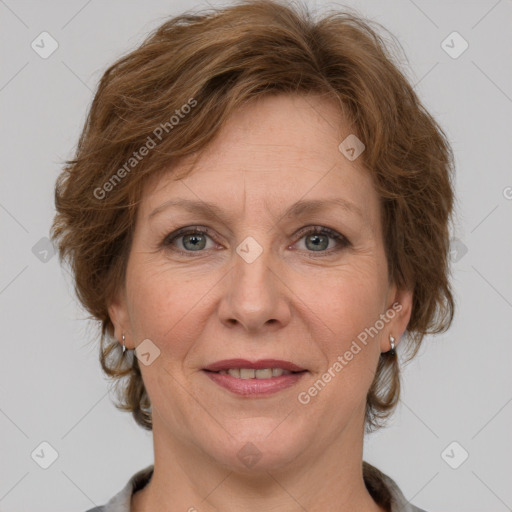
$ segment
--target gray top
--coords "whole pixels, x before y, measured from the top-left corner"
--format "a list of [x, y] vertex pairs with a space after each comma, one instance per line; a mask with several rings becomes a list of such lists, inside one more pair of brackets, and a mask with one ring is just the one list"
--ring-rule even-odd
[[[366, 462], [363, 462], [363, 475], [366, 486], [372, 496], [379, 505], [386, 507], [392, 512], [427, 512], [422, 509], [416, 507], [407, 501], [394, 480]], [[122, 490], [114, 496], [104, 505], [90, 509], [85, 512], [130, 512], [131, 499], [133, 494], [144, 487], [150, 480], [153, 473], [154, 466], [150, 465], [134, 474]]]

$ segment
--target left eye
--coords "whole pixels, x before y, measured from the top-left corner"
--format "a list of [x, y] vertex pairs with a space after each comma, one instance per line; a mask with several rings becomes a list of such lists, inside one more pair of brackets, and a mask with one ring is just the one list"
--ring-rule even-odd
[[[306, 252], [313, 252], [330, 253], [350, 245], [350, 243], [346, 237], [335, 231], [328, 228], [317, 226], [302, 229], [298, 234], [299, 238], [298, 241], [305, 240]], [[164, 240], [164, 245], [173, 247], [177, 251], [183, 253], [188, 253], [199, 252], [212, 247], [206, 247], [208, 239], [213, 240], [209, 230], [203, 227], [199, 227], [186, 230], [179, 230], [167, 236]], [[330, 239], [334, 241], [335, 248], [329, 247]], [[175, 247], [178, 239], [180, 242], [180, 247]]]
[[[338, 250], [350, 244], [347, 238], [339, 233], [331, 229], [317, 226], [309, 228], [305, 231], [303, 231], [298, 235], [302, 235], [300, 240], [305, 239], [305, 243], [306, 249], [315, 252], [330, 252]], [[331, 250], [327, 251], [329, 248], [329, 239], [334, 240], [338, 247], [330, 248]]]

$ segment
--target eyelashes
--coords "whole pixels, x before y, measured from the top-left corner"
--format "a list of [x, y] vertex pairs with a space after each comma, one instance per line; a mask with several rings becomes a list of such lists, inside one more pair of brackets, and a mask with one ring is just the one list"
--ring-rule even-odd
[[[318, 250], [308, 250], [307, 246], [299, 251], [306, 252], [309, 257], [320, 257], [332, 255], [350, 246], [350, 241], [342, 234], [332, 229], [322, 226], [310, 226], [302, 229], [294, 235], [295, 245], [306, 237], [305, 245], [309, 242], [313, 242], [312, 247], [319, 247]], [[209, 228], [202, 226], [189, 226], [177, 230], [167, 235], [163, 240], [161, 245], [165, 248], [188, 257], [201, 256], [213, 249], [203, 246], [202, 242], [208, 239], [215, 241], [215, 237]], [[185, 243], [191, 243], [196, 249], [187, 250], [183, 240], [188, 237]], [[328, 240], [328, 246], [325, 250], [321, 249], [324, 240]], [[329, 239], [334, 240], [335, 247], [328, 247], [332, 244]], [[177, 247], [177, 242], [180, 242], [181, 248]], [[213, 250], [219, 250], [214, 247]]]

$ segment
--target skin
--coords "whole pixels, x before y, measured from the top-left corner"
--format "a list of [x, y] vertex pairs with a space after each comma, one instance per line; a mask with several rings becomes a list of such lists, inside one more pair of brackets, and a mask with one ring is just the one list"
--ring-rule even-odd
[[[388, 352], [390, 333], [399, 341], [410, 318], [412, 294], [389, 283], [383, 242], [379, 199], [368, 171], [362, 167], [362, 159], [348, 161], [337, 147], [351, 132], [337, 104], [319, 96], [278, 95], [251, 102], [231, 117], [214, 143], [201, 154], [191, 174], [177, 182], [170, 171], [147, 183], [138, 212], [125, 285], [108, 309], [119, 341], [125, 332], [127, 348], [134, 348], [147, 338], [159, 348], [160, 354], [148, 367], [140, 363], [143, 379], [152, 404], [155, 464], [152, 481], [132, 497], [132, 511], [224, 511], [382, 511], [365, 488], [361, 469], [366, 395], [373, 379], [381, 352]], [[258, 398], [236, 396], [211, 381], [201, 369], [215, 361], [232, 358], [288, 360], [308, 370], [299, 383], [274, 395]], [[403, 306], [345, 367], [306, 406], [298, 401], [299, 392], [308, 390], [350, 347], [353, 340], [396, 303]], [[358, 206], [361, 216], [335, 205], [305, 217], [283, 217], [285, 209], [300, 199], [341, 198]], [[149, 213], [167, 201], [180, 198], [213, 202], [223, 210], [223, 219], [170, 207], [148, 220]], [[183, 236], [166, 245], [162, 241], [179, 228], [198, 225], [212, 229], [198, 252]], [[297, 233], [306, 226], [328, 227], [347, 237], [350, 245], [343, 245], [330, 237], [321, 242], [321, 250], [315, 252], [310, 235]], [[254, 238], [264, 251], [249, 265], [235, 250], [248, 235]], [[250, 441], [262, 456], [254, 466], [248, 467], [236, 454]], [[178, 167], [183, 170], [191, 161], [188, 156]], [[179, 249], [193, 256], [179, 255]]]

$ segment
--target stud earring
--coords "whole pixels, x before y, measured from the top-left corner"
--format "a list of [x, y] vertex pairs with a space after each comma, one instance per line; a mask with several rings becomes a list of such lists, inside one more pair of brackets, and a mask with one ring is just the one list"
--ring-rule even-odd
[[126, 350], [125, 341], [125, 335], [123, 332], [122, 336], [123, 348], [123, 356]]
[[395, 356], [396, 352], [395, 351], [395, 339], [391, 334], [390, 336], [390, 344], [391, 348], [389, 352], [391, 356]]

